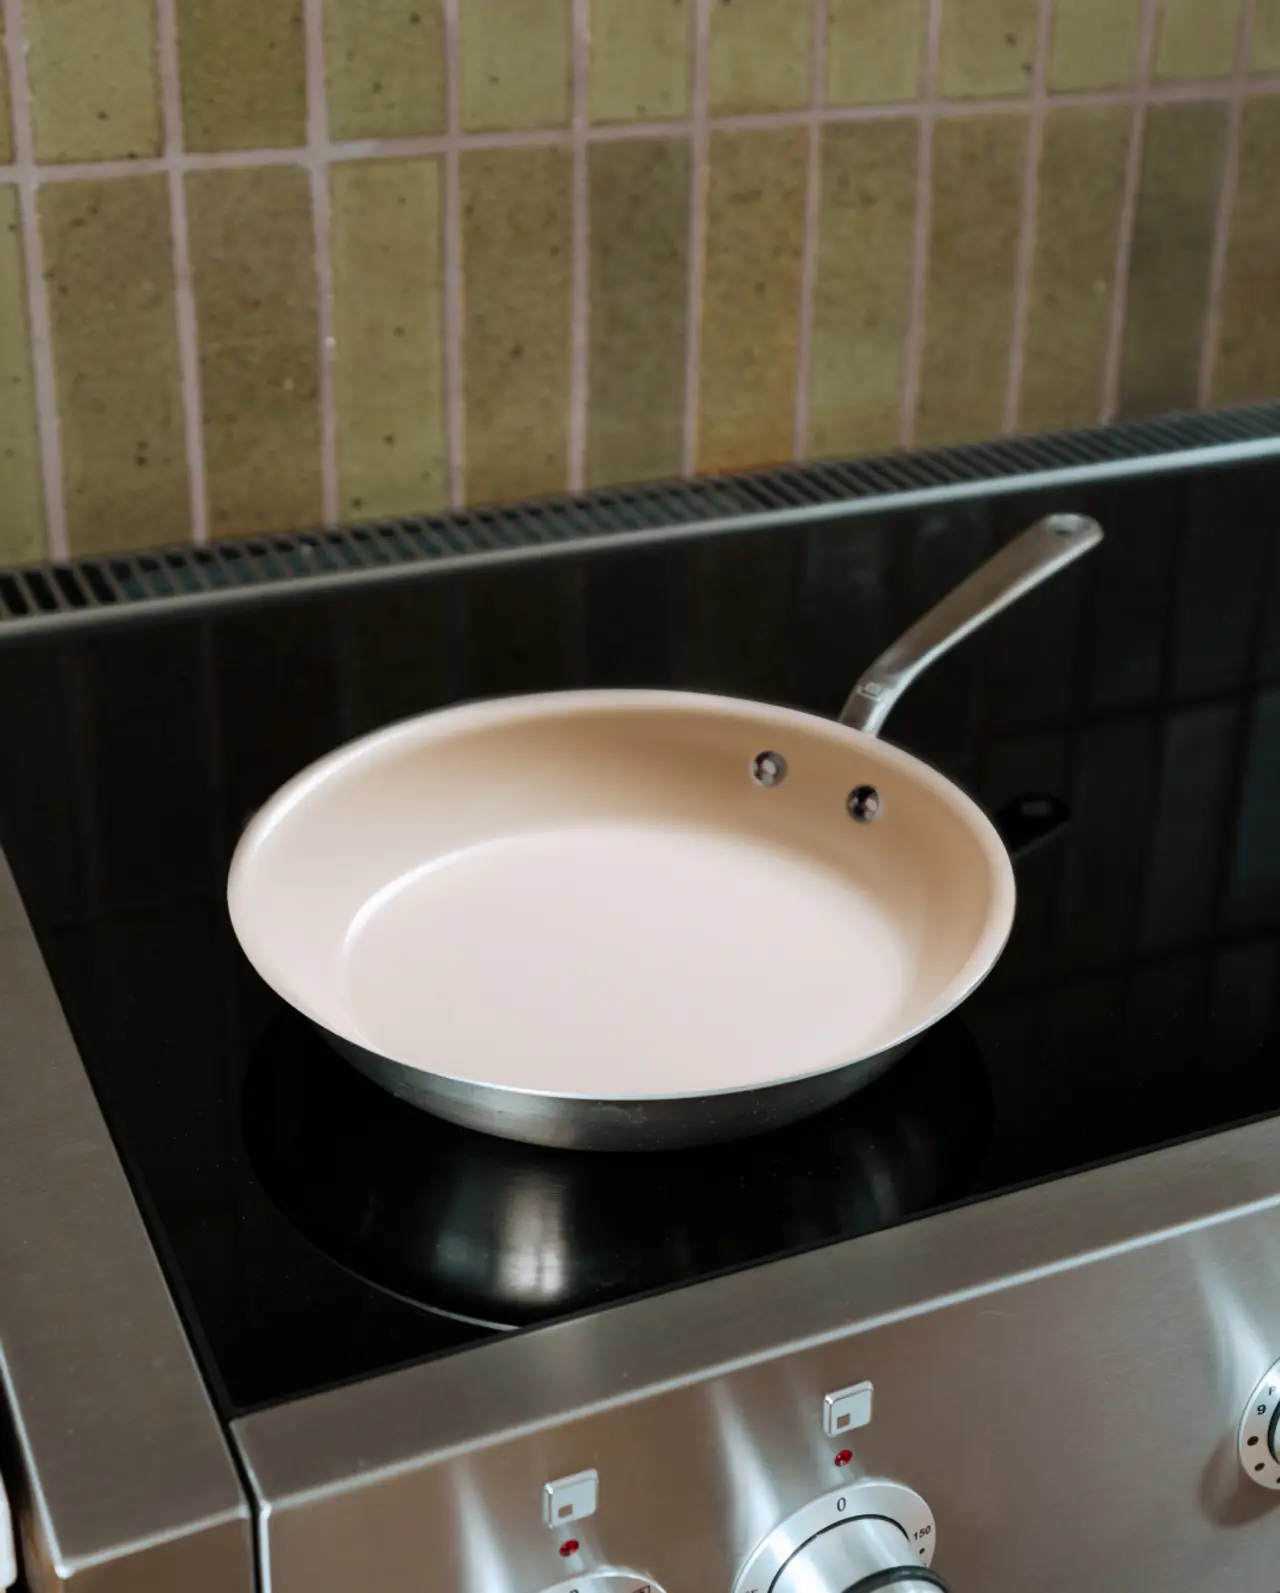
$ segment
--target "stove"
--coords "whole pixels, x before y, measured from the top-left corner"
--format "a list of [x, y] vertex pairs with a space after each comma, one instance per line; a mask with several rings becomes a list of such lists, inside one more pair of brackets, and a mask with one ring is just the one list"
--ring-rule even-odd
[[[0, 647], [0, 842], [13, 880], [0, 879], [0, 1151], [9, 1170], [0, 1222], [0, 1341], [11, 1420], [8, 1447], [32, 1586], [341, 1589], [626, 1593], [1080, 1589], [1280, 1588], [1280, 1451], [1267, 1372], [1280, 1355], [1280, 543], [1274, 513], [1280, 466], [1264, 461], [828, 520], [339, 590], [271, 588], [233, 609], [193, 603], [114, 626], [70, 625]], [[877, 650], [1004, 538], [1048, 509], [1092, 513], [1109, 532], [1101, 551], [1006, 614], [922, 680], [895, 714], [888, 735], [956, 779], [1011, 828], [1030, 811], [1056, 815], [1016, 857], [1019, 909], [1013, 939], [988, 984], [872, 1088], [809, 1122], [735, 1145], [655, 1156], [555, 1152], [493, 1140], [421, 1115], [352, 1071], [256, 980], [236, 948], [222, 900], [230, 850], [253, 811], [300, 766], [361, 731], [462, 698], [585, 685], [652, 685], [724, 691], [831, 714]]]

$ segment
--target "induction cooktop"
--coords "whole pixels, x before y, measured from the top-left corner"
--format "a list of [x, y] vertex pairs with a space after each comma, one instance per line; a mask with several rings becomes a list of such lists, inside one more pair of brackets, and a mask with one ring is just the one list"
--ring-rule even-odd
[[[793, 528], [387, 583], [375, 590], [267, 595], [241, 609], [199, 610], [0, 645], [0, 839], [215, 1397], [226, 1416], [547, 1321], [863, 1232], [1280, 1109], [1276, 960], [1280, 913], [1280, 540], [1271, 524], [1276, 468], [1256, 466]], [[783, 1134], [682, 1155], [577, 1156], [503, 1144], [423, 1117], [355, 1075], [255, 979], [232, 938], [222, 898], [229, 855], [246, 820], [280, 783], [312, 759], [361, 731], [460, 699], [588, 684], [716, 689], [834, 714], [854, 677], [885, 643], [1005, 538], [1048, 509], [1093, 513], [1109, 533], [1101, 551], [1006, 614], [914, 687], [886, 730], [998, 810], [1029, 796], [1050, 796], [1064, 820], [1019, 860], [1015, 935], [991, 980], [902, 1065], [862, 1095]]]

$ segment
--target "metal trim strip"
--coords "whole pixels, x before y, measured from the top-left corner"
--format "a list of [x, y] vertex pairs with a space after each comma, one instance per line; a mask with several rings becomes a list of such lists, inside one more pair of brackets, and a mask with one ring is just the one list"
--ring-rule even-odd
[[254, 1583], [249, 1507], [235, 1466], [7, 866], [0, 853], [0, 1289], [0, 1386], [13, 1421], [29, 1505], [26, 1527], [39, 1544], [38, 1588], [92, 1575], [96, 1587], [113, 1564], [132, 1588], [150, 1585], [144, 1562], [162, 1563], [171, 1586], [205, 1587], [203, 1567], [210, 1556], [221, 1568], [226, 1593], [251, 1593]]

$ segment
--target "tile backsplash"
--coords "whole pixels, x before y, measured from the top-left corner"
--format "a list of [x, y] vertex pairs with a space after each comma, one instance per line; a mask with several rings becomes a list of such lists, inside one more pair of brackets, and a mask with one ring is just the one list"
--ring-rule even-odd
[[1057, 427], [1280, 395], [1280, 0], [0, 0], [0, 564], [559, 492], [581, 487]]

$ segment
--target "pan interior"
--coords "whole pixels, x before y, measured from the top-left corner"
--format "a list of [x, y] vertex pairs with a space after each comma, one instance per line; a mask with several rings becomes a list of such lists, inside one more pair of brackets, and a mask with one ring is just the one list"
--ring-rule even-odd
[[522, 834], [470, 847], [393, 882], [363, 910], [344, 948], [343, 982], [350, 1013], [369, 1049], [462, 1076], [567, 1093], [671, 1093], [763, 1083], [792, 1068], [798, 1054], [829, 1058], [898, 1022], [913, 985], [911, 916], [854, 877], [810, 856], [711, 831], [638, 823], [597, 823]]
[[[1013, 905], [1008, 861], [987, 820], [951, 784], [896, 748], [806, 715], [718, 698], [626, 692], [569, 694], [463, 708], [395, 727], [333, 755], [284, 789], [254, 820], [237, 851], [228, 892], [233, 921], [249, 958], [274, 988], [330, 1032], [406, 1065], [456, 1079], [547, 1093], [619, 1099], [708, 1093], [812, 1074], [885, 1049], [934, 1019], [984, 974], [1003, 944]], [[849, 790], [867, 783], [881, 791], [884, 814], [872, 824], [856, 824], [845, 809]], [[771, 789], [751, 779], [752, 758], [764, 749], [783, 754], [788, 775]]]

